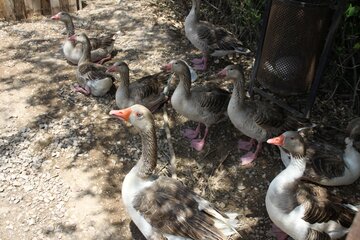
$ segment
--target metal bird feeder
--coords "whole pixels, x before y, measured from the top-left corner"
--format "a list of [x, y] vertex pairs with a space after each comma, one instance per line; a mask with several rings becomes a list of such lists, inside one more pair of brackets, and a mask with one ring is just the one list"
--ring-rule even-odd
[[[265, 89], [275, 94], [281, 96], [308, 94], [305, 113], [297, 112], [297, 115], [305, 116], [309, 117], [311, 108], [315, 99], [318, 86], [324, 69], [335, 31], [339, 24], [346, 5], [345, 1], [340, 1], [336, 5], [333, 1], [325, 0], [269, 0], [263, 17], [263, 27], [260, 40], [258, 43], [258, 49], [256, 59], [251, 78], [251, 82], [250, 93], [257, 92], [264, 96], [274, 100], [274, 98], [254, 85], [256, 79]], [[295, 113], [295, 110], [288, 106], [283, 102], [275, 99], [275, 103]]]

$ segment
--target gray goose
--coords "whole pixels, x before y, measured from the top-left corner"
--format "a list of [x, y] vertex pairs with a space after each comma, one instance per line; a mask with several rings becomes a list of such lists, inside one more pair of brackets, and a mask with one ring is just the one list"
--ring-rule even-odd
[[197, 195], [178, 181], [172, 178], [154, 175], [154, 171], [157, 163], [157, 143], [153, 116], [149, 110], [141, 105], [134, 105], [128, 108], [120, 110], [111, 110], [110, 115], [129, 122], [138, 130], [142, 140], [142, 154], [137, 163], [125, 177], [122, 186], [122, 200], [126, 209], [132, 220], [145, 237], [147, 239], [172, 239], [176, 240], [195, 239], [220, 240], [228, 240], [230, 235], [238, 234], [235, 229], [237, 222], [235, 213], [223, 214], [212, 206], [208, 201]]
[[269, 216], [276, 226], [284, 232], [296, 240], [340, 239], [347, 233], [356, 213], [358, 209], [350, 204], [346, 204], [340, 197], [333, 195], [324, 188], [309, 182], [302, 181], [307, 163], [304, 157], [305, 153], [305, 149], [300, 147], [303, 140], [296, 131], [288, 131], [277, 137], [268, 140], [267, 143], [279, 146], [286, 149], [290, 152], [291, 156], [290, 164], [279, 174], [272, 180], [266, 194], [266, 208]]
[[129, 107], [135, 104], [139, 104], [143, 105], [149, 109], [153, 112], [158, 109], [161, 105], [167, 101], [167, 98], [163, 92], [164, 86], [169, 76], [161, 72], [157, 74], [151, 75], [146, 76], [139, 79], [130, 83], [129, 78], [129, 69], [128, 65], [124, 62], [117, 62], [107, 69], [107, 72], [115, 72], [120, 74], [120, 83], [115, 96], [116, 104], [120, 109], [124, 108]]
[[[113, 49], [115, 40], [113, 38], [113, 34], [109, 35], [110, 34], [102, 36], [98, 36], [94, 38], [90, 38], [91, 48], [91, 62], [97, 62], [101, 64], [105, 61], [111, 59], [111, 53]], [[63, 51], [66, 59], [70, 62], [77, 65], [82, 55], [82, 47], [67, 38], [63, 44]], [[75, 34], [75, 30], [71, 15], [66, 12], [60, 12], [50, 18], [53, 20], [58, 20], [62, 21], [65, 25], [68, 38]]]
[[[226, 110], [230, 97], [230, 93], [220, 88], [213, 86], [202, 86], [191, 88], [190, 72], [185, 62], [181, 60], [174, 60], [163, 67], [163, 69], [174, 73], [178, 77], [179, 82], [171, 98], [172, 107], [179, 113], [189, 119], [199, 123], [195, 131], [190, 129], [186, 129], [183, 135], [191, 140], [191, 146], [200, 152], [203, 148], [205, 143], [205, 139], [208, 133], [208, 130], [210, 126], [226, 118]], [[204, 135], [202, 139], [196, 139], [200, 132], [200, 125], [202, 122], [206, 127]]]
[[88, 37], [83, 33], [79, 34], [71, 35], [70, 40], [80, 42], [82, 46], [82, 55], [79, 61], [76, 74], [79, 84], [75, 85], [75, 91], [82, 93], [86, 95], [99, 96], [103, 96], [113, 87], [113, 83], [114, 79], [111, 75], [106, 73], [107, 68], [99, 64], [93, 63], [90, 60], [90, 50], [91, 46]]
[[[327, 186], [333, 186], [348, 185], [354, 183], [360, 176], [360, 152], [359, 154], [360, 146], [360, 118], [356, 118], [349, 122], [347, 129], [347, 136], [345, 139], [345, 148], [331, 144], [316, 136], [307, 140], [304, 139], [304, 132], [298, 130], [298, 134], [293, 133], [298, 138], [303, 140], [298, 142], [299, 144], [299, 148], [305, 149], [304, 159], [308, 163], [303, 177], [310, 181], [318, 183]], [[281, 156], [283, 162], [286, 167], [290, 164], [291, 154], [287, 149], [280, 146]]]
[[194, 59], [191, 61], [195, 64], [194, 68], [198, 70], [205, 70], [207, 67], [207, 63], [209, 55], [212, 56], [219, 57], [234, 53], [238, 53], [245, 54], [250, 52], [250, 49], [244, 48], [242, 43], [231, 33], [223, 28], [214, 25], [208, 22], [204, 21], [199, 21], [200, 4], [200, 0], [192, 0], [192, 6], [191, 10], [185, 20], [185, 34], [189, 41], [198, 49], [202, 52], [203, 57], [200, 59]]
[[[232, 79], [234, 83], [234, 87], [229, 104], [227, 108], [227, 111], [229, 118], [235, 127], [245, 135], [251, 138], [250, 142], [239, 140], [239, 147], [240, 149], [249, 151], [247, 154], [241, 157], [242, 166], [251, 163], [257, 156], [261, 149], [262, 143], [271, 137], [278, 135], [287, 130], [297, 129], [305, 124], [286, 114], [281, 109], [264, 102], [251, 100], [246, 98], [245, 89], [245, 83], [244, 74], [241, 66], [237, 65], [229, 65], [217, 74], [228, 79]], [[258, 143], [255, 152], [250, 151], [254, 144], [255, 139]]]

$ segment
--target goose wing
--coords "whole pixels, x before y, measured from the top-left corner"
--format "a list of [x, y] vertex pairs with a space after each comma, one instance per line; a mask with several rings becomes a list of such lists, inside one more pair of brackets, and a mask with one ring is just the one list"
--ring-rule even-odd
[[137, 195], [133, 201], [135, 209], [140, 212], [151, 225], [163, 234], [175, 235], [193, 239], [221, 240], [227, 238], [214, 226], [216, 217], [214, 217], [212, 212], [214, 211], [225, 219], [227, 217], [222, 215], [212, 207], [212, 211], [208, 210], [202, 209], [202, 205], [198, 197], [181, 183], [173, 179], [165, 177], [160, 177], [157, 181]]

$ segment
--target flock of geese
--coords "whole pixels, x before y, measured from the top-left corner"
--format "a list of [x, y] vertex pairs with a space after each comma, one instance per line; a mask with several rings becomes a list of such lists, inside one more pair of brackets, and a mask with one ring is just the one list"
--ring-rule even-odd
[[[324, 186], [338, 186], [353, 184], [360, 175], [360, 117], [350, 121], [340, 143], [335, 144], [317, 134], [314, 127], [297, 129], [305, 124], [267, 102], [253, 100], [246, 97], [245, 80], [241, 65], [229, 65], [219, 72], [218, 76], [233, 81], [234, 87], [232, 93], [215, 86], [202, 86], [192, 87], [191, 68], [182, 60], [173, 60], [161, 68], [162, 72], [133, 81], [129, 80], [129, 66], [124, 62], [115, 62], [109, 69], [100, 64], [110, 59], [114, 44], [113, 36], [101, 36], [90, 40], [85, 33], [76, 34], [71, 16], [65, 12], [60, 12], [51, 18], [62, 21], [66, 25], [67, 37], [63, 45], [63, 53], [68, 61], [77, 65], [76, 75], [79, 83], [75, 85], [75, 91], [85, 94], [99, 97], [103, 96], [115, 87], [114, 80], [118, 77], [119, 84], [115, 96], [115, 102], [120, 110], [111, 110], [110, 115], [129, 122], [138, 130], [142, 140], [142, 154], [137, 163], [125, 177], [122, 187], [122, 199], [129, 215], [146, 239], [167, 239], [171, 240], [200, 239], [216, 240], [242, 238], [236, 229], [238, 222], [236, 213], [222, 213], [209, 202], [196, 194], [177, 180], [169, 177], [153, 175], [157, 162], [157, 143], [154, 120], [152, 113], [161, 107], [170, 98], [163, 92], [168, 78], [166, 72], [172, 72], [179, 81], [170, 99], [172, 107], [180, 114], [193, 121], [198, 122], [196, 130], [186, 129], [182, 134], [190, 140], [192, 147], [199, 151], [203, 149], [210, 126], [228, 118], [239, 131], [252, 139], [248, 142], [239, 140], [239, 148], [250, 152], [241, 157], [241, 164], [249, 164], [256, 158], [264, 142], [278, 146], [285, 169], [273, 179], [267, 191], [265, 202], [268, 215], [276, 226], [274, 232], [278, 239], [285, 239], [287, 234], [296, 240], [314, 240], [339, 239], [347, 234], [358, 208], [348, 203], [339, 196], [333, 196]], [[202, 59], [193, 59], [194, 69], [206, 70], [209, 56], [223, 56], [234, 52], [247, 54], [248, 50], [230, 33], [224, 29], [198, 19], [200, 0], [193, 0], [191, 10], [185, 21], [185, 34], [192, 44], [202, 52]], [[205, 125], [205, 132], [201, 134], [201, 124]]]

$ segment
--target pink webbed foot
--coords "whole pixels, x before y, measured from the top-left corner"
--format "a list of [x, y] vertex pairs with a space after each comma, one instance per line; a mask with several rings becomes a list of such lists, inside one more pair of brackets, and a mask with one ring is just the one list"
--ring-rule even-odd
[[200, 151], [203, 149], [205, 142], [205, 140], [203, 139], [194, 139], [191, 141], [191, 145], [195, 150]]
[[289, 236], [274, 224], [272, 224], [272, 232], [277, 239], [278, 240], [286, 240], [288, 237]]
[[240, 158], [241, 162], [241, 165], [245, 165], [249, 164], [255, 160], [257, 156], [258, 155], [253, 152], [249, 152], [247, 153]]
[[194, 130], [190, 129], [185, 129], [183, 132], [183, 136], [189, 139], [195, 139], [199, 134], [199, 133], [198, 129]]
[[248, 151], [252, 148], [254, 144], [254, 140], [252, 139], [249, 141], [239, 140], [238, 143], [238, 147], [240, 150], [244, 150]]
[[74, 90], [75, 92], [79, 92], [85, 95], [89, 95], [90, 93], [90, 91], [88, 89], [84, 88], [81, 86], [77, 84], [74, 85]]
[[207, 67], [205, 63], [203, 64], [198, 64], [193, 66], [194, 69], [202, 71], [206, 70], [206, 66]]
[[195, 58], [191, 60], [192, 63], [198, 65], [199, 64], [203, 64], [204, 62], [204, 58]]

